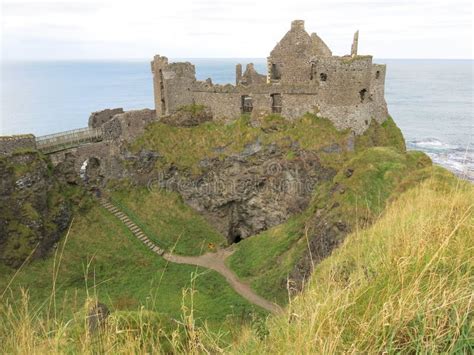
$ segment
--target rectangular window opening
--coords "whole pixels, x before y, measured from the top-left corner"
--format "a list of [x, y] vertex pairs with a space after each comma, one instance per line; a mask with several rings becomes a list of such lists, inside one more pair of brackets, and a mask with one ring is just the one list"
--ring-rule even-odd
[[253, 109], [253, 101], [251, 97], [247, 95], [242, 95], [241, 98], [241, 109], [242, 113], [251, 113]]
[[273, 94], [271, 94], [272, 104], [272, 113], [281, 113], [282, 111], [282, 101], [281, 94], [277, 93]]

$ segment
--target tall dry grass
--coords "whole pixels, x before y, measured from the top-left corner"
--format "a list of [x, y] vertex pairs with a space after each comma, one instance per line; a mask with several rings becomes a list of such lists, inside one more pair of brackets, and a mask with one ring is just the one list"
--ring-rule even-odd
[[474, 254], [474, 189], [471, 184], [434, 178], [405, 193], [385, 211], [383, 216], [370, 229], [351, 234], [345, 242], [333, 255], [317, 266], [307, 290], [291, 302], [285, 316], [268, 321], [268, 337], [259, 340], [250, 332], [244, 334], [236, 352], [262, 354], [363, 353], [470, 353], [474, 347], [473, 318]]
[[[141, 309], [134, 312], [112, 312], [106, 325], [93, 335], [88, 332], [87, 311], [98, 295], [91, 292], [83, 310], [66, 319], [56, 311], [61, 302], [49, 299], [43, 306], [32, 308], [25, 290], [19, 302], [11, 302], [7, 292], [2, 296], [0, 306], [0, 352], [22, 354], [91, 353], [228, 353], [273, 354], [356, 353], [469, 353], [474, 343], [472, 328], [473, 322], [474, 248], [474, 188], [467, 184], [434, 178], [405, 193], [391, 205], [371, 228], [351, 234], [342, 246], [330, 257], [317, 266], [306, 291], [291, 301], [284, 315], [238, 329], [240, 336], [233, 344], [225, 345], [220, 340], [222, 334], [215, 334], [205, 327], [197, 327], [193, 315], [192, 288], [183, 292], [183, 297], [191, 301], [183, 302], [182, 317], [171, 324], [161, 319], [158, 314]], [[60, 251], [57, 256], [59, 268], [61, 257]]]

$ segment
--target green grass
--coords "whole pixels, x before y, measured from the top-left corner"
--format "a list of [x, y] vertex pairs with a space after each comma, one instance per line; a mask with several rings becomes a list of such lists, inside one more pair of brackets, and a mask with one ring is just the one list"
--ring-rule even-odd
[[280, 304], [286, 304], [288, 301], [288, 293], [286, 288], [285, 279], [288, 273], [292, 268], [305, 245], [301, 245], [301, 226], [304, 222], [304, 215], [299, 215], [291, 218], [284, 224], [277, 226], [250, 238], [245, 239], [235, 246], [237, 250], [228, 260], [228, 264], [233, 271], [241, 278], [250, 283], [251, 287], [259, 294], [270, 300]]
[[204, 112], [206, 106], [198, 104], [193, 104], [189, 105], [186, 105], [182, 106], [177, 110], [179, 111], [186, 112], [195, 115]]
[[392, 118], [390, 116], [381, 124], [373, 120], [364, 134], [356, 137], [356, 150], [360, 151], [369, 147], [377, 146], [393, 148], [400, 152], [406, 151], [405, 141], [401, 132]]
[[[329, 166], [337, 166], [349, 156], [349, 141], [353, 138], [349, 130], [338, 131], [329, 119], [319, 118], [311, 114], [306, 114], [299, 119], [290, 121], [279, 115], [271, 115], [264, 117], [259, 121], [251, 121], [250, 117], [244, 115], [238, 119], [228, 124], [220, 122], [207, 122], [194, 127], [175, 127], [161, 123], [153, 123], [148, 126], [144, 135], [131, 144], [131, 150], [136, 151], [145, 149], [159, 152], [162, 157], [158, 165], [161, 169], [172, 165], [183, 170], [188, 170], [196, 174], [200, 172], [199, 161], [208, 158], [223, 158], [228, 155], [241, 152], [247, 144], [253, 143], [258, 139], [265, 145], [275, 144], [290, 151], [293, 142], [297, 142], [302, 149], [320, 152], [322, 162]], [[377, 128], [376, 134], [386, 134], [377, 141], [367, 137], [360, 145], [381, 144], [390, 145], [389, 140], [385, 141], [385, 136], [403, 139], [396, 126], [386, 123]], [[339, 153], [326, 153], [323, 149], [335, 144], [339, 147]], [[368, 130], [367, 135], [373, 135], [376, 129]]]
[[[33, 304], [18, 294], [19, 305], [13, 305], [3, 296], [0, 305], [0, 337], [3, 352], [12, 353], [219, 353], [262, 354], [313, 353], [469, 353], [473, 346], [472, 287], [474, 280], [474, 187], [470, 184], [459, 180], [442, 168], [435, 168], [426, 180], [402, 193], [370, 228], [354, 231], [336, 251], [317, 266], [306, 289], [289, 303], [282, 315], [242, 324], [235, 321], [226, 324], [234, 328], [233, 335], [223, 342], [223, 335], [195, 320], [201, 312], [220, 314], [219, 302], [236, 304], [235, 296], [225, 291], [219, 279], [206, 280], [201, 289], [197, 277], [193, 301], [189, 293], [184, 299], [185, 310], [178, 317], [179, 323], [171, 322], [167, 316], [178, 310], [181, 299], [179, 280], [190, 284], [192, 269], [184, 272], [169, 269], [170, 278], [155, 275], [164, 267], [156, 257], [149, 259], [146, 252], [98, 206], [75, 222], [62, 259], [56, 284], [58, 295], [67, 291], [67, 302], [78, 299], [77, 304], [66, 304], [74, 315], [62, 320], [61, 314], [47, 317], [37, 312], [38, 294], [32, 293]], [[87, 334], [84, 305], [80, 300], [87, 288], [92, 298], [97, 294], [100, 301], [109, 300], [114, 311], [101, 335], [92, 337]], [[44, 308], [48, 309], [54, 266], [51, 260], [31, 264], [21, 271], [13, 285], [27, 284], [43, 294]], [[132, 297], [150, 294], [155, 306], [128, 312], [130, 301], [113, 302], [119, 294], [107, 288], [113, 287]], [[249, 269], [262, 266], [259, 256], [267, 257], [287, 249], [293, 238], [289, 235], [287, 240], [280, 240], [267, 251], [256, 254]], [[292, 233], [290, 223], [277, 233], [272, 238]], [[84, 287], [84, 269], [96, 271], [88, 273], [89, 287]], [[0, 276], [11, 272], [7, 267], [0, 266]], [[104, 236], [110, 238], [112, 245], [103, 245]], [[58, 300], [54, 309], [61, 310], [63, 306]], [[133, 273], [133, 277], [123, 276], [126, 271]], [[89, 227], [92, 234], [82, 232]], [[169, 291], [163, 288], [173, 284]]]
[[[419, 152], [401, 153], [392, 148], [376, 147], [364, 150], [345, 164], [333, 180], [319, 186], [308, 209], [302, 214], [293, 217], [287, 222], [262, 233], [242, 241], [236, 246], [237, 250], [229, 259], [229, 265], [240, 277], [249, 282], [256, 292], [281, 304], [288, 303], [288, 294], [286, 282], [289, 273], [307, 247], [307, 239], [317, 232], [319, 221], [323, 218], [328, 223], [342, 221], [352, 230], [364, 228], [378, 218], [388, 203], [402, 192], [430, 176], [432, 172], [431, 161], [427, 156]], [[346, 175], [350, 168], [352, 176]]]
[[271, 320], [267, 323], [268, 335], [265, 339], [259, 339], [252, 333], [244, 334], [240, 344], [233, 352], [263, 354], [290, 353], [295, 349], [302, 353], [470, 353], [474, 344], [472, 304], [472, 286], [474, 282], [474, 189], [472, 184], [459, 180], [443, 169], [436, 168], [426, 181], [402, 194], [370, 228], [353, 232], [335, 252], [316, 267], [307, 289], [290, 304], [285, 315]]
[[128, 189], [120, 188], [111, 192], [112, 199], [135, 223], [141, 227], [149, 237], [165, 250], [184, 255], [196, 255], [215, 250], [207, 246], [211, 243], [216, 247], [226, 244], [225, 238], [212, 228], [206, 220], [191, 208], [185, 204], [177, 193], [157, 188], [150, 189], [137, 187]]
[[183, 305], [191, 307], [189, 296], [183, 300], [183, 289], [194, 288], [195, 292], [193, 301], [194, 317], [201, 322], [206, 320], [216, 328], [228, 317], [233, 315], [239, 317], [256, 309], [233, 291], [228, 285], [223, 277], [212, 271], [185, 265], [171, 264], [150, 251], [140, 242], [114, 217], [101, 207], [95, 206], [89, 212], [76, 216], [67, 240], [63, 240], [58, 249], [59, 256], [35, 261], [21, 269], [10, 285], [14, 271], [6, 267], [1, 267], [0, 286], [1, 293], [9, 284], [9, 287], [1, 301], [5, 303], [7, 298], [13, 301], [19, 297], [21, 287], [28, 290], [32, 304], [43, 312], [50, 301], [56, 299], [55, 310], [67, 317], [81, 310], [86, 299], [91, 296], [96, 296], [114, 310], [137, 310], [142, 306], [168, 317], [180, 319]]

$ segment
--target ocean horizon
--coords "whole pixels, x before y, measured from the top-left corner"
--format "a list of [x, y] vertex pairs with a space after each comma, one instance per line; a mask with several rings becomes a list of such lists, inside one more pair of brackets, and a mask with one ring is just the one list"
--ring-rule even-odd
[[[0, 135], [32, 133], [39, 136], [87, 126], [89, 115], [93, 112], [108, 108], [122, 107], [126, 110], [153, 108], [153, 86], [149, 60], [129, 59], [119, 61], [93, 60], [19, 61], [2, 63], [1, 95], [1, 116]], [[385, 59], [375, 58], [373, 62], [387, 64], [386, 95], [389, 112], [403, 132], [408, 148], [424, 151], [437, 163], [462, 176], [474, 181], [474, 152], [473, 73], [474, 61], [467, 59]], [[172, 58], [171, 61], [190, 61], [196, 65], [196, 75], [198, 80], [212, 79], [215, 84], [235, 83], [235, 64], [253, 62], [260, 73], [266, 73], [266, 63], [264, 58]]]

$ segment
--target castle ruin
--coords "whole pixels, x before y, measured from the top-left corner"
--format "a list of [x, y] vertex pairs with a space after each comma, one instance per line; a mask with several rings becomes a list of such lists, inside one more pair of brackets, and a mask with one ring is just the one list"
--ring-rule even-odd
[[371, 55], [357, 55], [359, 32], [354, 35], [350, 56], [333, 56], [331, 50], [316, 33], [308, 34], [304, 27], [304, 21], [296, 20], [291, 23], [291, 28], [271, 52], [267, 60], [268, 69], [266, 75], [259, 74], [252, 64], [248, 64], [243, 73], [241, 64], [236, 65], [236, 84], [221, 85], [213, 84], [211, 78], [204, 81], [196, 80], [194, 64], [187, 62], [169, 63], [166, 57], [156, 55], [151, 64], [154, 80], [154, 98], [157, 117], [173, 114], [182, 106], [194, 104], [205, 105], [212, 111], [214, 119], [234, 119], [244, 112], [254, 116], [276, 113], [290, 119], [295, 119], [308, 112], [330, 119], [338, 129], [351, 129], [357, 134], [363, 133], [373, 119], [381, 123], [387, 118], [388, 113], [384, 95], [385, 65], [373, 64]]

